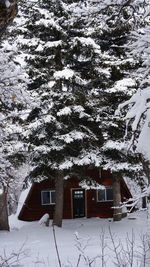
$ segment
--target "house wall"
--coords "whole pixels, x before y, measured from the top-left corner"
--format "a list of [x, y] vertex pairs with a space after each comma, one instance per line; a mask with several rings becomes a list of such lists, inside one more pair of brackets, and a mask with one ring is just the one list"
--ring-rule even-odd
[[[45, 213], [49, 213], [51, 219], [53, 218], [54, 210], [55, 205], [41, 205], [41, 191], [48, 189], [54, 189], [54, 181], [49, 180], [45, 180], [40, 183], [34, 183], [30, 191], [21, 211], [19, 215], [19, 219], [28, 221], [39, 220]], [[85, 216], [88, 218], [93, 217], [108, 218], [113, 216], [113, 209], [111, 208], [113, 205], [113, 201], [105, 202], [97, 202], [97, 190], [92, 189], [88, 190], [85, 190]], [[79, 181], [77, 177], [73, 177], [64, 182], [64, 202], [63, 219], [69, 219], [73, 218], [72, 199], [72, 190], [81, 188], [79, 185]], [[98, 168], [97, 170], [88, 170], [88, 175], [92, 177], [92, 179], [101, 184], [108, 186], [112, 185], [112, 176], [109, 171], [103, 171], [101, 177], [100, 177]], [[125, 183], [121, 180], [121, 190], [122, 200], [125, 198], [129, 198], [131, 195]]]
[[35, 183], [33, 184], [22, 208], [18, 217], [21, 220], [29, 221], [38, 220], [46, 213], [49, 213], [50, 217], [52, 218], [54, 210], [54, 205], [42, 205], [41, 202], [41, 191], [44, 190], [48, 189], [52, 189], [54, 188], [54, 184], [53, 181], [45, 180], [40, 183]]

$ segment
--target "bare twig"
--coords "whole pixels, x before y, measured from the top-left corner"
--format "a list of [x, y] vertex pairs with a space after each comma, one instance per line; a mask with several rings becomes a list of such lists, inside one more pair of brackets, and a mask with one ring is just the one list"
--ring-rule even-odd
[[105, 267], [106, 266], [105, 255], [106, 244], [105, 237], [105, 232], [103, 228], [102, 229], [100, 235], [100, 240], [101, 254], [101, 267]]
[[53, 230], [53, 234], [55, 246], [57, 256], [58, 262], [60, 267], [62, 267], [62, 266], [59, 253], [58, 248], [56, 237], [55, 231], [55, 227], [56, 226], [52, 225]]
[[113, 250], [115, 254], [115, 259], [116, 257], [117, 263], [115, 265], [119, 267], [123, 266], [122, 265], [122, 263], [120, 259], [120, 254], [121, 246], [120, 241], [117, 245], [115, 242], [113, 234], [112, 234], [110, 226], [109, 227], [109, 233], [113, 246]]

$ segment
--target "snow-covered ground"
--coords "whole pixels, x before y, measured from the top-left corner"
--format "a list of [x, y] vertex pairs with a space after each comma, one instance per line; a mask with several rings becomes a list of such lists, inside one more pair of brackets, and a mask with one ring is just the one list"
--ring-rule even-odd
[[[101, 219], [97, 218], [85, 219], [64, 220], [62, 229], [55, 227], [55, 231], [59, 254], [61, 261], [61, 267], [81, 267], [88, 266], [95, 267], [132, 266], [141, 267], [146, 266], [150, 266], [148, 242], [148, 232], [150, 231], [147, 218], [147, 211], [139, 211], [131, 214], [120, 222], [113, 222], [112, 219]], [[49, 267], [56, 267], [60, 266], [58, 262], [54, 240], [53, 229], [50, 222], [49, 228], [36, 222], [26, 222], [18, 221], [14, 215], [10, 217], [11, 232], [0, 231], [0, 266], [8, 266]], [[147, 262], [144, 266], [142, 262], [144, 258], [144, 248]], [[4, 258], [8, 260], [9, 265], [2, 265]], [[113, 242], [115, 242], [115, 248], [113, 246]], [[115, 258], [118, 254], [118, 260]], [[116, 249], [117, 253], [115, 256], [115, 251]], [[132, 262], [134, 257], [134, 264]], [[116, 262], [119, 265], [115, 265]]]

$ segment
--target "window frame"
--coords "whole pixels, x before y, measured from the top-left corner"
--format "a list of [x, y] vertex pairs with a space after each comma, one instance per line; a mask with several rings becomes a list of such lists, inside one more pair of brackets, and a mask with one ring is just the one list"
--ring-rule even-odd
[[[52, 192], [55, 192], [56, 194], [56, 190], [52, 189], [48, 189], [46, 190], [42, 190], [41, 193], [41, 204], [42, 206], [49, 205], [54, 205], [57, 203], [52, 202], [52, 195], [51, 197]], [[44, 192], [49, 192], [50, 200], [50, 202], [48, 203], [43, 203], [43, 193], [46, 193]]]
[[[108, 200], [107, 197], [107, 189], [112, 189], [113, 190], [113, 186], [104, 186], [104, 189], [97, 189], [97, 202], [113, 202], [113, 198], [112, 200]], [[105, 200], [99, 200], [99, 191], [101, 190], [105, 190]], [[112, 191], [112, 192], [113, 192], [114, 191]]]

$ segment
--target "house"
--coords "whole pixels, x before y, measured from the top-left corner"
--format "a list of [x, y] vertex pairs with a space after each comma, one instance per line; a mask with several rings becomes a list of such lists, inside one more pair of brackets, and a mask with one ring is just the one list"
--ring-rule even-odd
[[[113, 202], [113, 191], [112, 187], [113, 179], [112, 174], [108, 171], [96, 169], [88, 169], [88, 174], [97, 185], [100, 185], [96, 188], [91, 186], [87, 186], [88, 182], [87, 181], [86, 187], [84, 182], [79, 181], [78, 177], [73, 177], [69, 179], [64, 181], [64, 202], [63, 219], [70, 219], [84, 217], [90, 218], [91, 217], [109, 218], [113, 216], [113, 208], [112, 210]], [[20, 220], [31, 221], [38, 220], [46, 213], [48, 213], [52, 219], [55, 205], [55, 189], [53, 180], [48, 179], [41, 182], [35, 182], [32, 186], [21, 210], [18, 217]], [[122, 201], [132, 197], [130, 192], [124, 180], [121, 178], [121, 197]]]

